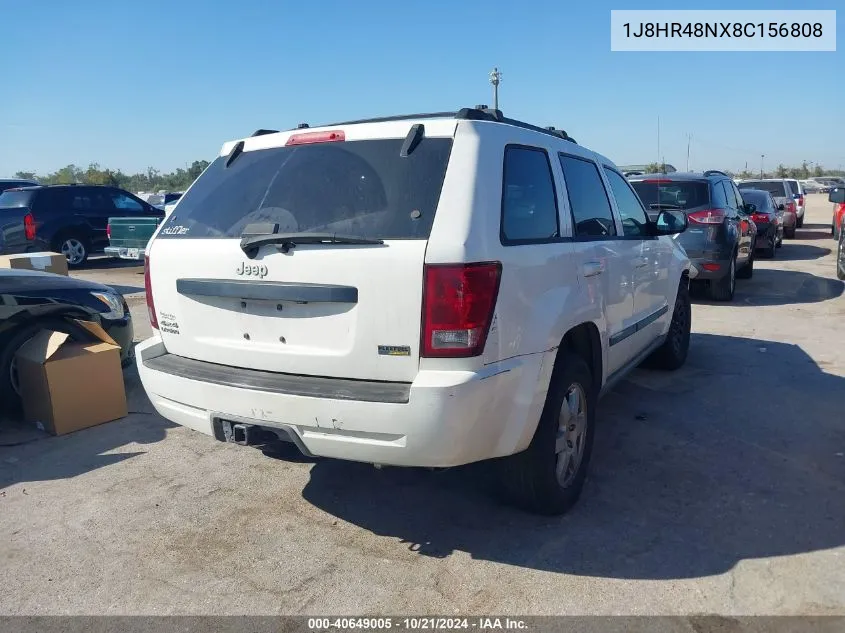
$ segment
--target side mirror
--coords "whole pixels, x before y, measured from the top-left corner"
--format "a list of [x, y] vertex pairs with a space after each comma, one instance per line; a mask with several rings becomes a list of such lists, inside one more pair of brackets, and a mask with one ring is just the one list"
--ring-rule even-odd
[[829, 201], [837, 204], [841, 204], [845, 203], [845, 188], [841, 187], [838, 187], [831, 190], [829, 194]]
[[663, 210], [658, 214], [655, 224], [655, 231], [656, 235], [673, 235], [681, 233], [687, 229], [688, 223], [688, 219], [686, 213], [680, 210]]

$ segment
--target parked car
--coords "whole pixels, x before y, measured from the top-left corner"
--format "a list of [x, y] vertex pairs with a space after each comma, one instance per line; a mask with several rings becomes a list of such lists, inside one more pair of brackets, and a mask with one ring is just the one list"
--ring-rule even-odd
[[842, 198], [845, 193], [845, 187], [838, 187], [832, 189], [829, 194], [829, 201], [833, 202], [831, 229], [831, 236], [836, 240], [838, 240], [845, 223], [845, 199]]
[[597, 398], [644, 359], [669, 370], [684, 364], [690, 339], [689, 260], [671, 236], [686, 229], [685, 215], [669, 208], [652, 223], [629, 184], [610, 160], [577, 144], [567, 134], [505, 118], [500, 111], [478, 107], [447, 115], [414, 115], [279, 132], [229, 142], [178, 203], [147, 246], [145, 283], [153, 336], [137, 347], [141, 381], [155, 409], [168, 419], [223, 440], [249, 445], [277, 438], [291, 441], [306, 454], [387, 465], [446, 467], [497, 458], [504, 492], [517, 504], [540, 513], [562, 513], [578, 499], [591, 457]]
[[647, 208], [652, 220], [663, 210], [678, 210], [686, 212], [690, 227], [676, 238], [687, 253], [696, 272], [695, 281], [707, 283], [711, 298], [720, 301], [733, 300], [736, 279], [752, 277], [754, 258], [752, 223], [747, 221], [743, 224], [743, 202], [741, 194], [729, 176], [721, 172], [713, 170], [702, 173], [674, 173], [667, 175], [646, 175], [631, 177], [629, 181]]
[[845, 231], [840, 230], [837, 248], [837, 278], [841, 280], [845, 280]]
[[5, 191], [9, 189], [28, 186], [36, 186], [40, 184], [35, 181], [30, 180], [14, 179], [0, 179], [0, 194]]
[[805, 211], [805, 192], [799, 180], [787, 179], [786, 183], [790, 190], [792, 199], [795, 201], [796, 209], [796, 225], [798, 229], [803, 227]]
[[0, 269], [0, 400], [4, 411], [19, 409], [20, 395], [17, 378], [15, 356], [18, 350], [43, 328], [69, 333], [75, 340], [86, 341], [91, 340], [90, 335], [74, 323], [74, 319], [97, 322], [121, 348], [121, 358], [124, 365], [132, 362], [133, 326], [130, 311], [122, 295], [112, 288], [98, 283], [45, 272], [14, 269]]
[[800, 182], [803, 188], [806, 193], [819, 193], [821, 188], [819, 183], [813, 180], [805, 179], [807, 180], [801, 180]]
[[0, 194], [0, 254], [46, 251], [60, 252], [66, 256], [70, 268], [84, 264], [90, 254], [101, 250], [108, 244], [107, 223], [110, 217], [144, 216], [161, 218], [165, 213], [129, 193], [115, 187], [80, 185], [52, 185], [10, 189]]
[[109, 246], [104, 249], [105, 254], [113, 257], [130, 260], [143, 261], [146, 247], [158, 226], [164, 218], [160, 217], [119, 217], [108, 219], [107, 232], [109, 240]]
[[184, 192], [174, 192], [166, 195], [165, 198], [165, 202], [163, 208], [165, 215], [169, 215], [175, 208], [179, 200], [182, 196]]
[[[749, 189], [763, 190], [771, 193], [779, 209], [783, 211], [783, 220], [784, 236], [790, 239], [794, 238], [798, 225], [797, 202], [793, 195], [792, 190], [786, 179], [765, 179], [763, 180], [752, 180], [742, 182], [739, 186], [740, 192]], [[779, 208], [783, 205], [783, 209]]]
[[775, 258], [776, 250], [782, 243], [783, 233], [782, 211], [778, 209], [773, 197], [769, 191], [748, 189], [742, 189], [742, 194], [746, 209], [755, 225], [757, 230], [755, 242], [755, 249], [762, 249], [766, 258]]

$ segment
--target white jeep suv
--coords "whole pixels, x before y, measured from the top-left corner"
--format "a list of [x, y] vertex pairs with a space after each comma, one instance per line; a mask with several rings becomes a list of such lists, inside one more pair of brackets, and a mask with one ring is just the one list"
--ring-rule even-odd
[[670, 236], [686, 229], [684, 212], [665, 211], [652, 223], [633, 190], [611, 161], [579, 145], [562, 131], [531, 126], [481, 106], [457, 112], [368, 120], [281, 132], [261, 130], [250, 138], [229, 142], [183, 197], [149, 243], [145, 260], [147, 301], [154, 335], [136, 348], [142, 384], [157, 411], [165, 418], [223, 440], [257, 445], [279, 439], [293, 442], [304, 454], [399, 466], [447, 467], [500, 457], [503, 489], [518, 505], [543, 513], [562, 513], [578, 499], [590, 457], [597, 400], [613, 383], [644, 360], [672, 370], [685, 362], [691, 332], [687, 256]]

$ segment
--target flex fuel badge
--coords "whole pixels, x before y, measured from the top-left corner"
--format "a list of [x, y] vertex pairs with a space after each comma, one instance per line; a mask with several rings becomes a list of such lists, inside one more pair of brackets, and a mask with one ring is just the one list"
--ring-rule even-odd
[[159, 327], [162, 332], [176, 335], [180, 334], [178, 321], [176, 319], [175, 315], [163, 312], [159, 312]]
[[410, 346], [400, 346], [378, 345], [378, 354], [388, 356], [410, 356], [411, 352], [410, 350]]

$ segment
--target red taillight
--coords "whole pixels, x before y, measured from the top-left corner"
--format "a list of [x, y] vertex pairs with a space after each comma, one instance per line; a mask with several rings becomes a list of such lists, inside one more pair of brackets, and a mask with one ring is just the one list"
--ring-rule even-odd
[[804, 206], [804, 196], [802, 195], [800, 195], [797, 200], [799, 206]]
[[688, 214], [689, 222], [700, 224], [721, 224], [725, 218], [725, 212], [720, 209], [710, 209], [693, 212]]
[[111, 234], [111, 225], [109, 224], [107, 224], [106, 232], [107, 238], [111, 239], [110, 238]]
[[26, 240], [31, 241], [35, 239], [36, 235], [36, 230], [34, 218], [31, 213], [27, 213], [24, 217], [25, 236]]
[[158, 325], [155, 307], [151, 288], [150, 259], [147, 255], [144, 262], [144, 272], [145, 294], [151, 328], [158, 329]]
[[345, 133], [342, 131], [338, 131], [311, 132], [295, 134], [291, 135], [286, 143], [286, 146], [303, 145], [308, 144], [345, 141]]
[[756, 223], [769, 223], [769, 216], [764, 213], [755, 213], [751, 215], [752, 220]]
[[662, 184], [668, 184], [672, 182], [671, 180], [667, 179], [645, 179], [641, 182], [649, 183]]
[[794, 202], [787, 202], [785, 206], [786, 211], [794, 213], [796, 212], [796, 206]]
[[701, 265], [705, 270], [713, 272], [716, 271], [720, 270], [721, 266], [717, 263], [705, 263]]
[[448, 265], [426, 265], [424, 273], [423, 320], [421, 330], [421, 357], [470, 357], [482, 354], [494, 312], [501, 274], [501, 264], [497, 262]]

